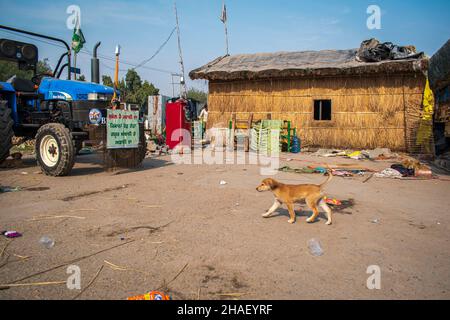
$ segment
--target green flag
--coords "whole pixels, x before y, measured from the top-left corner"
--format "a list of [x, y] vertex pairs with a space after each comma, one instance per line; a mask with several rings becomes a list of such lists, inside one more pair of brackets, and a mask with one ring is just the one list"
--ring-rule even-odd
[[75, 28], [72, 39], [72, 49], [76, 52], [74, 53], [79, 53], [79, 52], [83, 47], [84, 43], [86, 42], [83, 34], [80, 28], [78, 22]]

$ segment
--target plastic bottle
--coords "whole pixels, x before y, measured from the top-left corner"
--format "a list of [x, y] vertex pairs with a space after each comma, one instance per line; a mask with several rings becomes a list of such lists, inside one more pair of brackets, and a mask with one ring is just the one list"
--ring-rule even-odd
[[296, 136], [294, 136], [292, 140], [292, 143], [290, 152], [293, 153], [300, 153], [301, 151], [301, 144], [300, 139]]
[[318, 240], [313, 238], [308, 241], [308, 247], [310, 251], [310, 253], [314, 256], [322, 256], [324, 253], [320, 243]]
[[48, 249], [50, 249], [55, 245], [55, 241], [52, 239], [46, 236], [43, 236], [39, 241], [42, 245]]

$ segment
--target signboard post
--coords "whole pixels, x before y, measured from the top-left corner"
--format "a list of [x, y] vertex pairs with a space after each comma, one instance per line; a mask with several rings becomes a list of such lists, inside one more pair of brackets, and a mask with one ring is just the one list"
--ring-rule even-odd
[[138, 148], [140, 139], [139, 122], [139, 111], [115, 110], [107, 109], [107, 149]]

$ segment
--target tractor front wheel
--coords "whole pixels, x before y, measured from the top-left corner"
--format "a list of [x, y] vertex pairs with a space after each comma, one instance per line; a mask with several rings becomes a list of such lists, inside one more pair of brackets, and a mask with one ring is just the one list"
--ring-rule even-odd
[[13, 126], [13, 120], [11, 116], [11, 110], [8, 106], [7, 101], [2, 100], [0, 103], [0, 164], [9, 156], [10, 149], [12, 148]]
[[75, 158], [75, 149], [70, 132], [64, 125], [57, 123], [51, 123], [43, 126], [38, 130], [36, 137], [36, 154], [37, 160], [44, 174], [51, 176], [64, 176], [69, 175], [73, 167]]

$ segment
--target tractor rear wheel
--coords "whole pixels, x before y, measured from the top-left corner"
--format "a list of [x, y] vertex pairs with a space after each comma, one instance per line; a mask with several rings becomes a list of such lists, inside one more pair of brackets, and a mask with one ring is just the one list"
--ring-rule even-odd
[[64, 176], [69, 175], [73, 167], [75, 158], [75, 149], [70, 132], [64, 125], [57, 123], [51, 123], [43, 126], [38, 130], [36, 137], [36, 154], [37, 160], [44, 174], [51, 176]]
[[7, 101], [2, 100], [0, 103], [0, 164], [9, 156], [10, 149], [12, 148], [13, 126], [14, 122], [11, 116], [11, 110], [8, 106]]

